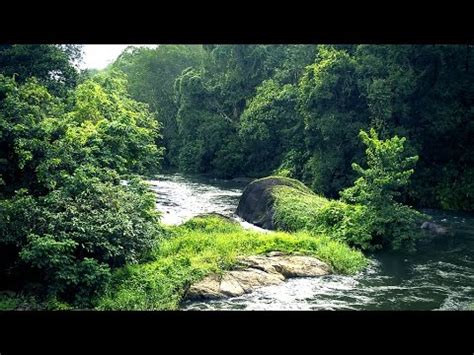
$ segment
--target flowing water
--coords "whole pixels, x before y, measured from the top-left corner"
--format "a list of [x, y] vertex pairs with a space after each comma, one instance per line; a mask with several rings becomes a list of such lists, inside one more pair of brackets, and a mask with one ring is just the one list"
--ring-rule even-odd
[[[474, 215], [430, 210], [425, 211], [433, 217], [433, 221], [448, 228], [451, 235], [435, 236], [428, 234], [420, 244], [415, 254], [380, 252], [370, 256], [370, 266], [360, 273], [354, 276], [330, 275], [317, 278], [298, 278], [290, 279], [282, 285], [263, 287], [243, 296], [221, 300], [188, 303], [183, 305], [184, 309], [214, 310], [229, 309], [258, 310], [458, 310], [469, 309], [474, 302]], [[162, 213], [162, 222], [169, 224], [178, 224], [198, 214], [216, 212], [235, 218], [234, 212], [246, 183], [174, 174], [160, 176], [150, 182], [153, 190], [157, 192], [157, 207]], [[252, 226], [240, 220], [244, 227], [251, 228]]]

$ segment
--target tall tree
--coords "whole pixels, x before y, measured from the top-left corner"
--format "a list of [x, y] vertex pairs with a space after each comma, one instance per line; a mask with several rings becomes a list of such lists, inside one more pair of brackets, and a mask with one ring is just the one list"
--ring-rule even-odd
[[61, 94], [65, 90], [73, 88], [76, 84], [79, 74], [77, 66], [82, 57], [82, 47], [78, 45], [0, 45], [0, 73], [8, 77], [14, 76], [17, 81], [21, 83], [26, 81], [29, 77], [36, 77], [40, 83], [45, 85], [56, 94]]

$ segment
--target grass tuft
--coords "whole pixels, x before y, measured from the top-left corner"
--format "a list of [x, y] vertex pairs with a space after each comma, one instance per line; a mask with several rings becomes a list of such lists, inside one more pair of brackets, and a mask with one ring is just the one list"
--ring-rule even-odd
[[169, 228], [170, 237], [157, 247], [152, 256], [153, 260], [145, 264], [124, 267], [114, 273], [113, 280], [105, 295], [98, 302], [97, 309], [108, 310], [122, 309], [127, 310], [177, 310], [188, 287], [211, 273], [222, 273], [232, 268], [239, 256], [255, 255], [273, 251], [314, 256], [330, 264], [337, 272], [349, 274], [359, 271], [366, 265], [366, 259], [361, 252], [352, 249], [345, 244], [323, 235], [316, 235], [303, 231], [292, 234], [281, 232], [263, 233], [244, 229], [238, 224], [217, 216], [195, 218], [180, 226]]

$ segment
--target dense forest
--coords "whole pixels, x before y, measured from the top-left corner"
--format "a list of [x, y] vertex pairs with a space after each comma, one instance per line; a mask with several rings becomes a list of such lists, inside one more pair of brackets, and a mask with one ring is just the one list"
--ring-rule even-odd
[[[1, 299], [4, 308], [14, 308], [21, 304], [41, 303], [40, 309], [82, 308], [115, 309], [176, 309], [184, 288], [210, 271], [225, 268], [235, 260], [226, 238], [207, 240], [213, 252], [198, 260], [200, 238], [208, 238], [209, 225], [217, 228], [215, 233], [239, 235], [249, 243], [231, 246], [247, 254], [279, 245], [285, 250], [299, 248], [330, 262], [337, 271], [350, 272], [365, 265], [361, 251], [383, 248], [410, 248], [410, 228], [423, 216], [408, 206], [474, 212], [474, 105], [473, 57], [470, 45], [161, 45], [154, 49], [130, 47], [104, 70], [79, 70], [81, 45], [0, 45], [0, 289], [21, 292], [22, 297]], [[289, 197], [281, 194], [281, 233], [267, 239], [215, 220], [172, 228], [162, 225], [155, 207], [155, 197], [142, 179], [163, 171], [208, 175], [221, 178], [280, 176], [301, 181], [311, 190], [301, 190], [308, 207], [315, 196], [333, 201], [316, 214], [292, 217]], [[327, 239], [310, 239], [313, 232], [335, 237]], [[153, 300], [144, 284], [159, 294]]]
[[474, 133], [472, 104], [474, 96], [471, 46], [464, 45], [215, 45], [189, 46], [161, 46], [156, 49], [135, 48], [125, 52], [109, 69], [110, 73], [117, 69], [127, 74], [129, 94], [136, 100], [147, 103], [163, 126], [164, 168], [193, 173], [206, 173], [227, 178], [239, 176], [265, 176], [275, 171], [299, 179], [316, 191], [330, 197], [337, 197], [340, 190], [351, 185], [355, 177], [350, 165], [354, 161], [360, 163], [364, 160], [364, 148], [357, 136], [360, 129], [375, 128], [383, 139], [398, 134], [407, 138], [409, 151], [420, 156], [412, 181], [402, 195], [406, 202], [419, 206], [472, 211], [474, 207], [474, 189], [473, 150], [469, 148]]

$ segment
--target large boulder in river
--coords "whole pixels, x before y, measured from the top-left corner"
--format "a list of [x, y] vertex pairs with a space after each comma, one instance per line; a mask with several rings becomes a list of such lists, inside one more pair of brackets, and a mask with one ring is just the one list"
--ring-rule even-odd
[[297, 190], [308, 191], [308, 188], [303, 184], [297, 180], [289, 178], [276, 176], [271, 176], [264, 178], [255, 180], [246, 186], [240, 199], [236, 214], [248, 222], [265, 229], [275, 229], [274, 220], [274, 213], [275, 195], [273, 192], [276, 186], [288, 186]]

